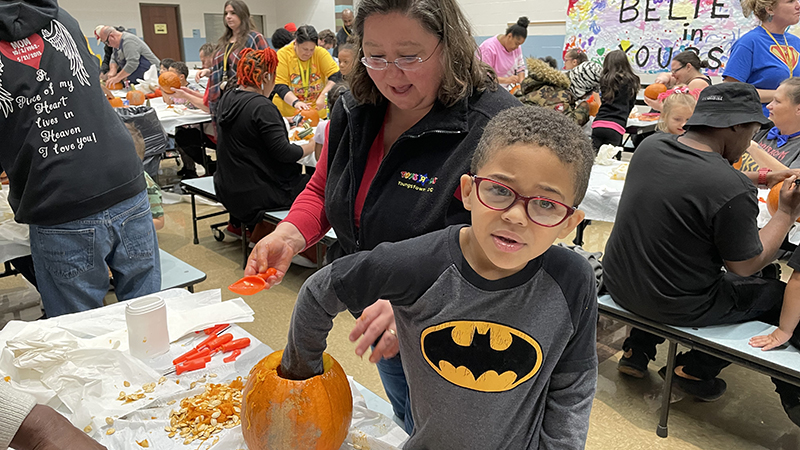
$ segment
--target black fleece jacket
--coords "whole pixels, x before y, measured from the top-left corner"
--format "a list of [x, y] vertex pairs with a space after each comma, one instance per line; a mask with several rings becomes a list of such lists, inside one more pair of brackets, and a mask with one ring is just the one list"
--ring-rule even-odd
[[488, 121], [499, 111], [522, 104], [503, 89], [475, 93], [448, 108], [437, 101], [431, 111], [420, 121], [400, 136], [390, 149], [385, 149], [385, 156], [369, 188], [357, 230], [354, 220], [354, 204], [370, 148], [382, 126], [387, 106], [385, 102], [378, 105], [359, 105], [348, 92], [336, 104], [329, 127], [328, 146], [328, 171], [325, 196], [326, 214], [339, 239], [329, 252], [329, 260], [361, 250], [371, 249], [383, 242], [396, 242], [438, 230], [455, 223], [469, 223], [470, 217], [456, 193], [462, 175], [468, 172], [473, 153]]
[[135, 151], [133, 140], [119, 117], [110, 106], [100, 88], [98, 60], [90, 51], [78, 23], [53, 0], [0, 1], [0, 135], [4, 141], [0, 145], [0, 163], [8, 174], [10, 182], [9, 201], [18, 222], [49, 226], [76, 220], [104, 210], [143, 191], [147, 185], [142, 174], [142, 164]]
[[226, 90], [217, 106], [217, 150], [218, 166], [214, 175], [215, 189], [220, 200], [232, 215], [247, 224], [251, 224], [260, 219], [260, 212], [267, 210], [290, 206], [294, 199], [304, 187], [308, 178], [300, 172], [302, 168], [297, 162], [303, 155], [303, 150], [300, 146], [290, 143], [284, 121], [277, 107], [265, 96], [236, 88]]

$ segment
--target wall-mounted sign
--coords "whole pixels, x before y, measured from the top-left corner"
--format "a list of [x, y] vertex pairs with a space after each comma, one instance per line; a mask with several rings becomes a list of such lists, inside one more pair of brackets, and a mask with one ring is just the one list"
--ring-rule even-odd
[[167, 34], [167, 24], [154, 24], [155, 34]]

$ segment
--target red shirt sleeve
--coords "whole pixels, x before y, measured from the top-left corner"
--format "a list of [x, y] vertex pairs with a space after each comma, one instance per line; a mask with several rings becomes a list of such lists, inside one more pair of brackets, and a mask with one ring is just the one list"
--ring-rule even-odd
[[325, 190], [327, 174], [328, 132], [330, 126], [326, 130], [325, 141], [315, 171], [305, 188], [294, 201], [287, 216], [284, 220], [296, 226], [305, 239], [307, 248], [317, 243], [331, 227], [325, 212]]

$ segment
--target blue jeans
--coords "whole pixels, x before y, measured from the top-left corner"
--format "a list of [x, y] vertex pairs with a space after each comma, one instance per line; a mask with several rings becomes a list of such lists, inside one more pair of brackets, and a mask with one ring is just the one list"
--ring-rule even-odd
[[98, 213], [70, 222], [53, 226], [30, 225], [31, 248], [38, 287], [47, 316], [52, 317], [102, 307], [104, 297], [109, 287], [109, 267], [115, 280], [116, 297], [121, 301], [160, 291], [161, 279], [160, 262], [157, 238], [153, 224], [146, 190], [134, 196]]
[[413, 422], [408, 387], [399, 352], [395, 357], [387, 360], [382, 358], [377, 364], [377, 366], [383, 386], [393, 408], [394, 413], [404, 424], [404, 430], [410, 435], [413, 429]]

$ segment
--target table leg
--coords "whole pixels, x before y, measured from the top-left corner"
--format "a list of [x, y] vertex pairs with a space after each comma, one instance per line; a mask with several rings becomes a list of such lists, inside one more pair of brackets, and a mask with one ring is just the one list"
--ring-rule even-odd
[[193, 285], [189, 285], [191, 286], [187, 286], [186, 288], [190, 293], [194, 293], [194, 289]]
[[193, 233], [194, 237], [193, 242], [195, 245], [199, 244], [198, 234], [197, 227], [197, 223], [198, 219], [197, 218], [195, 198], [195, 193], [190, 193], [191, 201], [192, 215], [193, 229]]
[[576, 228], [576, 235], [573, 241], [574, 245], [582, 246], [583, 242], [584, 232], [586, 228], [591, 222], [591, 221], [584, 219]]
[[662, 438], [666, 438], [668, 435], [668, 419], [671, 399], [672, 383], [676, 361], [677, 342], [673, 341], [669, 341], [668, 360], [666, 370], [666, 374], [662, 391], [662, 403], [660, 420], [657, 429], [657, 435]]

